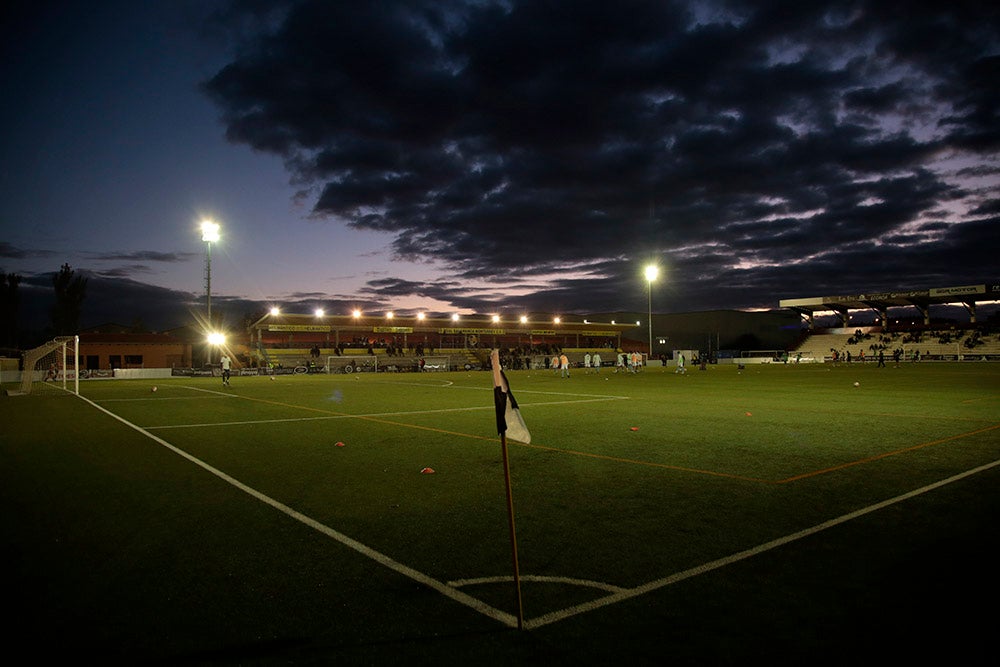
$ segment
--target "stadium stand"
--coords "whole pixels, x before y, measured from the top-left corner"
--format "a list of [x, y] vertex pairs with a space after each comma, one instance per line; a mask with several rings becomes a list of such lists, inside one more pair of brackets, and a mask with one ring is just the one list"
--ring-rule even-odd
[[879, 350], [883, 351], [887, 359], [891, 359], [895, 350], [902, 350], [902, 358], [907, 361], [916, 360], [918, 351], [920, 360], [1000, 360], [1000, 335], [993, 333], [985, 333], [977, 329], [966, 330], [956, 329], [937, 330], [933, 329], [883, 332], [880, 328], [859, 328], [853, 333], [829, 333], [817, 332], [807, 337], [788, 353], [793, 362], [798, 356], [804, 361], [833, 361], [835, 351], [840, 361], [846, 361], [849, 352], [852, 362], [865, 361], [876, 361]]

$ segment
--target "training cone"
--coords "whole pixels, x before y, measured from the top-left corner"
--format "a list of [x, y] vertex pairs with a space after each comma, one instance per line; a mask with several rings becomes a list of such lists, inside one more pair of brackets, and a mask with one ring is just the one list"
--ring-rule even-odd
[[337, 447], [344, 447], [346, 443], [339, 441], [335, 443], [336, 448]]
[[745, 416], [752, 416], [752, 413], [750, 412], [745, 412]]
[[423, 474], [434, 474], [435, 470], [434, 469], [429, 467], [424, 467], [420, 472]]
[[638, 431], [640, 427], [634, 426], [629, 428], [631, 429], [629, 430], [634, 431]]

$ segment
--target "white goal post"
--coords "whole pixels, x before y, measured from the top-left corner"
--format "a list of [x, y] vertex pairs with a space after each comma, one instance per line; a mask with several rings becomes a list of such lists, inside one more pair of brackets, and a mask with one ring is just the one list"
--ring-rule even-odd
[[329, 356], [326, 367], [327, 373], [345, 373], [378, 372], [378, 357], [373, 355], [353, 355], [349, 356]]
[[[36, 348], [24, 352], [24, 361], [19, 391], [8, 391], [8, 395], [23, 395], [30, 394], [36, 383], [52, 382], [53, 384], [60, 383], [63, 389], [79, 395], [79, 336], [63, 336], [54, 339]], [[69, 379], [73, 380], [72, 388], [67, 387]], [[73, 345], [70, 352], [69, 346], [71, 342]]]
[[[445, 355], [443, 356], [426, 356], [418, 358], [418, 369], [425, 372], [438, 371], [450, 371], [450, 356]], [[422, 359], [423, 365], [419, 364]]]

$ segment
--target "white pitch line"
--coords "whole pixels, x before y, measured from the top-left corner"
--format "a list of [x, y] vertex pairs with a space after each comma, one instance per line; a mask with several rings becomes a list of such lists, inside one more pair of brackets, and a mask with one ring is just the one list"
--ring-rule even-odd
[[[253, 425], [273, 423], [281, 423], [329, 420], [395, 417], [400, 416], [458, 412], [494, 410], [495, 406], [475, 406], [471, 407], [448, 408], [429, 410], [404, 411], [354, 414], [339, 414], [315, 417], [264, 419], [260, 420], [247, 420], [224, 422], [177, 424], [142, 427], [152, 430], [160, 430], [190, 428]], [[533, 403], [520, 403], [519, 407], [529, 407], [602, 402], [613, 399], [626, 400], [628, 397], [603, 397], [587, 400], [556, 401]]]
[[[521, 575], [519, 580], [535, 583], [555, 583], [595, 588], [614, 593], [623, 592], [629, 590], [622, 587], [602, 582], [565, 577], [538, 575]], [[514, 577], [510, 575], [503, 576], [485, 577], [449, 581], [448, 585], [458, 588], [466, 586], [487, 584], [510, 583], [514, 582]]]
[[682, 581], [731, 565], [785, 545], [805, 538], [855, 519], [999, 466], [1000, 460], [989, 463], [906, 493], [866, 507], [791, 534], [701, 565], [641, 585], [631, 589], [625, 589], [608, 596], [541, 616], [524, 622], [524, 629], [533, 629], [649, 593]]
[[269, 505], [293, 519], [331, 538], [345, 546], [378, 563], [402, 575], [427, 586], [447, 597], [505, 625], [514, 628], [518, 626], [518, 620], [514, 615], [497, 609], [449, 585], [404, 564], [349, 537], [305, 515], [245, 484], [179, 448], [121, 417], [83, 396], [78, 397], [94, 407], [164, 447], [184, 458], [259, 501]]
[[[94, 400], [98, 403], [121, 402], [148, 401], [177, 401], [206, 400], [202, 397], [194, 396], [174, 396], [170, 397], [155, 397], [133, 398], [114, 398]], [[233, 396], [223, 395], [214, 398], [233, 398]]]

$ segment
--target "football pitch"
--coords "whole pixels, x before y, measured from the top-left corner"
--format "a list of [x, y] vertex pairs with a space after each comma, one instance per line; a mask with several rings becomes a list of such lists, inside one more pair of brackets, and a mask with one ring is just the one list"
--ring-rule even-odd
[[519, 626], [504, 478], [489, 372], [234, 377], [230, 388], [208, 378], [82, 382], [80, 398], [43, 384], [30, 396], [0, 397], [0, 475], [7, 570], [13, 583], [9, 649], [25, 649], [36, 659], [71, 656], [116, 662], [190, 664], [732, 664], [754, 659], [790, 664], [943, 657], [960, 664], [986, 663], [995, 633], [1000, 504], [1000, 367], [987, 362], [889, 365], [806, 365], [720, 366], [681, 375], [654, 367], [637, 374], [516, 371], [507, 374], [532, 437], [531, 445], [508, 442], [524, 625]]

